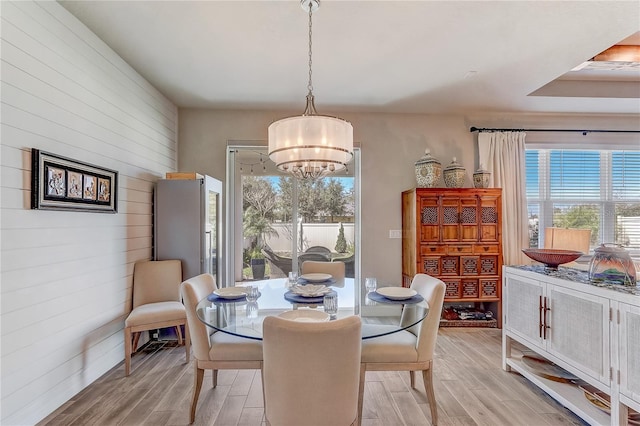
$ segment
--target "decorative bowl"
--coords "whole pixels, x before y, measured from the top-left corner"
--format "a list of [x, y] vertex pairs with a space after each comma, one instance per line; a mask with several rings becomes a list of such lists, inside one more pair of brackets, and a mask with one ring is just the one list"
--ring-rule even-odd
[[556, 249], [541, 249], [531, 248], [529, 249], [522, 249], [522, 251], [525, 255], [534, 260], [544, 264], [547, 268], [557, 269], [558, 265], [574, 261], [584, 254], [580, 251]]

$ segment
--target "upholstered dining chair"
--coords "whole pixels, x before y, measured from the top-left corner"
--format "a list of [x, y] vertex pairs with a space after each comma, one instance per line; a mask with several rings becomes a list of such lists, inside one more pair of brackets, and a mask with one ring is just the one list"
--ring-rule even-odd
[[[415, 389], [415, 371], [422, 371], [423, 379], [426, 393], [429, 403], [433, 426], [437, 424], [437, 408], [433, 386], [432, 375], [434, 353], [445, 291], [445, 284], [440, 280], [425, 274], [418, 274], [413, 277], [411, 287], [426, 300], [429, 306], [428, 316], [422, 321], [409, 329], [377, 338], [362, 340], [362, 364], [364, 371], [410, 371], [410, 386]], [[359, 394], [359, 416], [363, 415], [362, 411], [364, 391], [364, 373]], [[401, 322], [407, 325], [415, 322], [405, 310], [402, 315]], [[363, 324], [363, 332], [370, 333], [370, 328], [383, 328], [385, 325]]]
[[160, 261], [143, 261], [135, 263], [133, 277], [133, 308], [125, 321], [124, 335], [125, 359], [125, 375], [129, 376], [131, 369], [131, 356], [136, 351], [141, 332], [151, 330], [171, 327], [175, 327], [179, 344], [183, 344], [181, 326], [185, 327], [184, 341], [186, 353], [186, 360], [188, 364], [190, 357], [190, 341], [185, 309], [180, 299], [180, 285], [182, 281], [182, 266], [180, 260], [162, 260]]
[[262, 373], [266, 421], [272, 426], [295, 425], [328, 425], [337, 426], [356, 425], [358, 421], [358, 396], [360, 376], [365, 373], [361, 369], [360, 357], [361, 349], [361, 319], [356, 315], [329, 322], [297, 322], [272, 316], [265, 318], [263, 325], [263, 341], [264, 363]]
[[307, 260], [302, 263], [301, 270], [301, 274], [318, 273], [324, 273], [331, 274], [335, 281], [337, 286], [344, 286], [345, 270], [345, 265], [343, 262], [339, 262], [317, 261]]
[[194, 423], [197, 404], [203, 380], [205, 369], [212, 369], [213, 388], [217, 386], [217, 374], [219, 369], [262, 369], [262, 346], [261, 341], [231, 335], [208, 327], [197, 318], [196, 307], [198, 302], [212, 293], [217, 288], [214, 277], [209, 274], [202, 274], [182, 282], [181, 291], [187, 314], [187, 320], [190, 330], [194, 355], [194, 385], [190, 411], [190, 423]]

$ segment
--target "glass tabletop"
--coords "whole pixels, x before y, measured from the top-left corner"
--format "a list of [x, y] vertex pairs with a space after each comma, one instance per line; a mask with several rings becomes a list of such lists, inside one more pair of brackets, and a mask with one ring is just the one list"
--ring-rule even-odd
[[[259, 291], [258, 300], [249, 302], [245, 297], [229, 299], [212, 294], [200, 301], [196, 308], [198, 318], [209, 327], [230, 334], [251, 339], [262, 340], [262, 323], [266, 317], [282, 315], [303, 320], [311, 320], [324, 315], [323, 297], [315, 298], [296, 297], [291, 291], [291, 285], [286, 277], [249, 282], [237, 287], [257, 286]], [[326, 284], [338, 296], [338, 311], [331, 319], [342, 318], [352, 315], [359, 315], [363, 323], [362, 339], [366, 339], [391, 334], [412, 327], [425, 319], [428, 313], [428, 303], [417, 296], [406, 301], [385, 299], [376, 294], [369, 294], [357, 284], [353, 278], [346, 278], [340, 282], [333, 281]]]

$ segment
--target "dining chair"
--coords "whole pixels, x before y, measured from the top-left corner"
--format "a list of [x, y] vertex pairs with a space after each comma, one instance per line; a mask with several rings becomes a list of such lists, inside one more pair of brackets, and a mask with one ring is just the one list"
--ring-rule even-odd
[[262, 345], [260, 341], [236, 336], [207, 327], [197, 316], [196, 309], [197, 303], [217, 289], [214, 277], [210, 274], [202, 274], [184, 281], [181, 285], [181, 293], [186, 307], [187, 319], [190, 328], [194, 357], [194, 385], [190, 411], [190, 423], [194, 423], [197, 404], [203, 380], [205, 368], [212, 370], [213, 387], [217, 387], [217, 374], [219, 369], [262, 369]]
[[345, 264], [342, 262], [338, 262], [316, 261], [309, 260], [303, 262], [301, 268], [301, 274], [318, 273], [324, 273], [331, 274], [333, 278], [336, 282], [335, 284], [340, 287], [344, 285], [345, 271]]
[[[131, 357], [137, 348], [141, 332], [151, 330], [171, 327], [175, 328], [179, 344], [185, 344], [186, 362], [190, 361], [190, 341], [185, 308], [180, 299], [180, 285], [182, 281], [182, 266], [180, 260], [162, 260], [158, 261], [143, 261], [135, 263], [133, 275], [133, 285], [132, 310], [125, 320], [124, 337], [125, 359], [125, 375], [129, 377], [131, 369]], [[185, 327], [184, 340], [182, 335], [181, 326]]]
[[265, 318], [263, 324], [263, 340], [264, 362], [262, 373], [265, 408], [265, 416], [268, 424], [275, 426], [292, 425], [329, 425], [336, 426], [356, 425], [358, 421], [358, 397], [360, 377], [364, 372], [361, 368], [360, 358], [361, 350], [361, 319], [357, 316], [350, 316], [339, 320], [324, 322], [298, 322], [272, 316]]
[[[364, 371], [410, 371], [410, 386], [415, 389], [415, 371], [422, 371], [423, 379], [426, 393], [429, 403], [433, 426], [437, 424], [437, 407], [433, 385], [433, 378], [432, 374], [434, 353], [445, 291], [445, 284], [440, 280], [425, 274], [416, 274], [413, 279], [410, 288], [414, 290], [427, 301], [429, 308], [428, 316], [419, 323], [406, 330], [380, 337], [362, 340], [362, 365]], [[359, 416], [362, 416], [362, 411], [364, 391], [364, 373], [360, 384], [359, 401]], [[373, 328], [384, 328], [385, 325], [363, 324], [363, 334], [373, 334]], [[402, 315], [401, 324], [411, 324], [415, 321], [407, 309]]]

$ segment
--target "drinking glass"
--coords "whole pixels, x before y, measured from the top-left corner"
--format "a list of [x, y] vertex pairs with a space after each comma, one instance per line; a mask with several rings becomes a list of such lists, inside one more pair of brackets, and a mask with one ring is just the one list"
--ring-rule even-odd
[[255, 302], [248, 302], [246, 305], [246, 317], [252, 319], [254, 319], [258, 317], [258, 312], [259, 308], [258, 303], [254, 301]]
[[337, 293], [332, 291], [323, 297], [323, 304], [325, 312], [330, 315], [330, 319], [336, 319], [338, 310], [338, 298]]
[[291, 286], [296, 285], [298, 280], [298, 273], [296, 272], [289, 272], [288, 277], [290, 287]]
[[377, 279], [372, 277], [368, 278], [365, 278], [365, 287], [368, 293], [371, 292], [375, 291], [377, 288]]
[[247, 290], [247, 294], [246, 296], [247, 302], [256, 302], [260, 294], [257, 286], [249, 286], [245, 289]]

